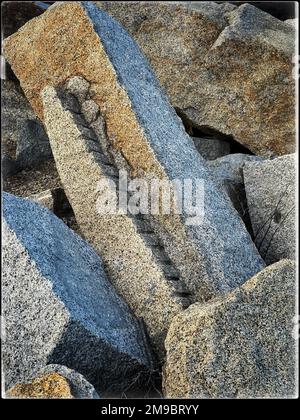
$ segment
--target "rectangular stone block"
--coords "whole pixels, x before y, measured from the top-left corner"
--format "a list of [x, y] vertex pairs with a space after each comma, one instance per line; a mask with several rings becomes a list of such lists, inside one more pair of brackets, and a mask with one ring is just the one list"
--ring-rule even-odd
[[[111, 281], [130, 306], [137, 317], [143, 318], [155, 349], [160, 358], [164, 356], [164, 340], [171, 321], [175, 315], [179, 313], [190, 304], [189, 295], [182, 292], [186, 288], [164, 251], [157, 236], [146, 222], [128, 214], [104, 214], [99, 211], [98, 205], [107, 199], [113, 198], [115, 184], [118, 185], [118, 174], [111, 162], [109, 156], [104, 154], [94, 130], [90, 129], [80, 109], [79, 103], [68, 91], [84, 86], [84, 80], [76, 77], [60, 88], [46, 87], [42, 92], [45, 122], [58, 171], [66, 193], [71, 204], [81, 232], [85, 238], [100, 254], [106, 267]], [[97, 118], [93, 123], [97, 125]], [[103, 183], [100, 188], [99, 181]]]
[[[241, 284], [263, 268], [264, 264], [242, 222], [223, 191], [215, 185], [204, 161], [198, 154], [191, 138], [187, 135], [181, 122], [162, 91], [147, 61], [135, 43], [125, 30], [107, 14], [90, 2], [73, 2], [60, 4], [44, 13], [41, 17], [31, 21], [5, 41], [4, 50], [7, 58], [21, 82], [24, 91], [39, 117], [44, 119], [41, 91], [47, 86], [59, 86], [73, 76], [79, 75], [89, 82], [89, 95], [98, 106], [105, 122], [109, 145], [121, 159], [115, 161], [117, 167], [122, 167], [124, 160], [131, 171], [131, 176], [154, 176], [160, 179], [204, 181], [204, 219], [200, 225], [187, 225], [190, 214], [150, 216], [149, 220], [189, 290], [195, 300], [205, 300], [219, 293], [230, 290]], [[72, 177], [82, 178], [96, 174], [97, 163], [77, 161]], [[73, 208], [81, 201], [83, 192], [79, 186], [71, 201]], [[67, 139], [62, 134], [61, 143]]]

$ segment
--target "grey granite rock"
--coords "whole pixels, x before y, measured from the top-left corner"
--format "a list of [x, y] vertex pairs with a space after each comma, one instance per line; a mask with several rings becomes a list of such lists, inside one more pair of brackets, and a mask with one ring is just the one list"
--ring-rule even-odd
[[87, 381], [83, 375], [72, 369], [69, 369], [68, 367], [56, 364], [50, 364], [40, 369], [37, 373], [38, 376], [54, 372], [58, 373], [68, 380], [71, 390], [72, 396], [77, 399], [98, 399], [100, 398], [93, 385]]
[[240, 153], [233, 153], [216, 159], [208, 162], [208, 166], [213, 173], [215, 177], [221, 181], [225, 181], [242, 184], [243, 182], [243, 168], [246, 163], [250, 162], [260, 162], [264, 160], [264, 158], [257, 156]]
[[296, 184], [295, 154], [291, 154], [274, 159], [260, 162], [247, 162], [244, 167], [243, 170], [247, 202], [256, 245], [268, 265], [283, 258], [287, 258], [294, 259], [296, 251]]
[[206, 160], [214, 160], [221, 157], [230, 154], [230, 146], [229, 142], [215, 138], [204, 137], [198, 138], [200, 137], [193, 137], [193, 140], [196, 147], [201, 156]]
[[53, 159], [53, 157], [48, 137], [42, 125], [38, 121], [29, 119], [25, 120], [17, 138], [16, 159], [19, 164], [21, 168], [25, 168], [34, 166], [46, 160]]
[[6, 389], [24, 380], [47, 364], [61, 364], [82, 374], [99, 392], [103, 391], [107, 396], [119, 395], [137, 381], [137, 376], [146, 379], [150, 361], [140, 325], [132, 315], [128, 307], [114, 291], [103, 270], [101, 261], [95, 251], [61, 221], [49, 211], [30, 201], [4, 193], [3, 198], [4, 235], [3, 256], [3, 316], [5, 324], [5, 340], [2, 351]]
[[166, 340], [167, 358], [163, 377], [164, 393], [165, 397], [174, 398], [295, 398], [297, 394], [296, 369], [296, 341], [297, 327], [295, 301], [296, 284], [295, 279], [295, 263], [290, 260], [283, 260], [266, 268], [249, 280], [242, 286], [229, 294], [206, 303], [191, 305], [185, 312], [174, 319], [171, 326]]

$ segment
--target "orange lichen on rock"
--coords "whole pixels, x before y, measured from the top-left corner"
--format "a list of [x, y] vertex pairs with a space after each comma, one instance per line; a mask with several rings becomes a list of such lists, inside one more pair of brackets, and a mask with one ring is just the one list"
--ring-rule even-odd
[[7, 398], [29, 398], [33, 399], [38, 398], [54, 398], [71, 399], [73, 398], [69, 384], [67, 380], [61, 375], [57, 373], [53, 372], [37, 378], [30, 383], [21, 384], [17, 384], [13, 387], [7, 392]]
[[151, 152], [131, 107], [131, 103], [124, 89], [119, 85], [115, 71], [106, 54], [98, 36], [95, 32], [91, 21], [87, 16], [83, 8], [76, 2], [60, 5], [44, 13], [41, 18], [33, 19], [4, 42], [5, 55], [17, 76], [28, 99], [39, 118], [43, 121], [43, 107], [41, 101], [40, 94], [44, 87], [61, 85], [72, 76], [80, 75], [90, 83], [94, 101], [98, 104], [106, 122], [107, 132], [115, 148], [121, 149], [123, 154], [132, 167], [154, 173], [162, 179], [162, 172], [155, 162]]

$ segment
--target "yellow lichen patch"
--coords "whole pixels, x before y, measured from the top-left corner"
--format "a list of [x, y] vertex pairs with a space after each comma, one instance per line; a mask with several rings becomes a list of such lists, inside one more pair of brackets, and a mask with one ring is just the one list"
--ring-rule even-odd
[[72, 399], [73, 397], [71, 393], [70, 387], [66, 379], [61, 375], [57, 373], [53, 372], [37, 378], [30, 383], [22, 384], [17, 384], [7, 392], [7, 397], [12, 398], [55, 398]]

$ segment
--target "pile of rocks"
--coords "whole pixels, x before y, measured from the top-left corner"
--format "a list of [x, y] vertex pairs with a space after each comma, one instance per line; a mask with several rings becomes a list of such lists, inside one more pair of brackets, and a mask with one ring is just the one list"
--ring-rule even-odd
[[[8, 398], [92, 398], [155, 395], [163, 371], [162, 395], [166, 397], [215, 398], [292, 397], [296, 394], [294, 321], [295, 309], [295, 196], [294, 88], [291, 63], [294, 41], [294, 27], [246, 4], [238, 7], [229, 4], [165, 2], [167, 4], [99, 2], [58, 2], [4, 41], [4, 52], [33, 110], [28, 105], [21, 91], [10, 82], [4, 113], [7, 150], [4, 155], [14, 169], [6, 170], [3, 199], [4, 209], [4, 315], [5, 325], [4, 356], [5, 386]], [[163, 213], [161, 205], [152, 213], [99, 212], [98, 204], [113, 196], [115, 183], [120, 184], [124, 171], [132, 182], [142, 179], [147, 188], [153, 180], [197, 183], [202, 180], [204, 199], [201, 220], [188, 211]], [[11, 92], [18, 92], [18, 125], [10, 121]], [[40, 164], [52, 164], [52, 170], [40, 171]], [[43, 179], [41, 186], [31, 180]]]

